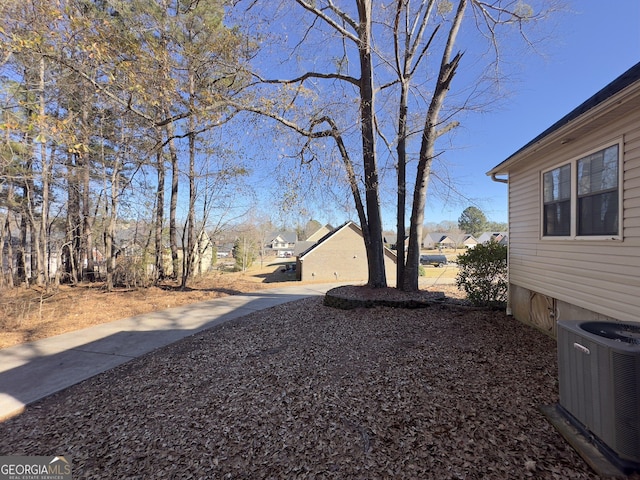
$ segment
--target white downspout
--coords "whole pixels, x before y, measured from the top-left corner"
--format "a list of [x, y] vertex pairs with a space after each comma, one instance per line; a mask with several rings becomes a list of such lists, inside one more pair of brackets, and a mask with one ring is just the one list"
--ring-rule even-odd
[[[510, 289], [510, 283], [508, 279], [507, 305], [506, 308], [506, 313], [508, 316], [512, 316], [511, 302]], [[495, 182], [501, 183], [508, 184], [509, 182], [508, 178], [498, 178], [496, 173], [491, 173], [491, 179]], [[510, 246], [511, 236], [509, 232], [508, 239], [508, 263], [509, 265]], [[508, 216], [509, 214], [509, 206], [508, 208]]]

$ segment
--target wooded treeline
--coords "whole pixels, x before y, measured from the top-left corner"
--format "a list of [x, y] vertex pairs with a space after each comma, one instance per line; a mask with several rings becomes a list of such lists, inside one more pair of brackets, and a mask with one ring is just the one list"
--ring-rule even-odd
[[[0, 245], [3, 249], [0, 287], [29, 281], [42, 286], [61, 279], [72, 282], [93, 279], [97, 261], [105, 265], [107, 286], [113, 287], [117, 256], [128, 249], [138, 256], [155, 257], [152, 277], [179, 276], [183, 286], [191, 275], [202, 230], [219, 220], [209, 218], [214, 208], [233, 208], [229, 198], [235, 185], [247, 172], [241, 162], [230, 156], [215, 135], [215, 129], [233, 117], [237, 110], [228, 106], [228, 99], [240, 100], [245, 82], [240, 68], [247, 55], [248, 42], [224, 24], [224, 2], [220, 0], [185, 1], [181, 0], [6, 0], [0, 7], [0, 45], [0, 101], [2, 106], [0, 156]], [[122, 208], [144, 215], [133, 233], [120, 221]], [[179, 222], [178, 200], [188, 202], [186, 221]], [[166, 245], [171, 254], [170, 266], [165, 267]]]

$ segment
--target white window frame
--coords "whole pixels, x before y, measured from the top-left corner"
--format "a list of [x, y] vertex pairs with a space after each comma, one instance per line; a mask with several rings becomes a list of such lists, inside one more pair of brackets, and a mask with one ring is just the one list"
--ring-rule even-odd
[[[623, 224], [623, 178], [624, 152], [623, 148], [624, 144], [622, 136], [616, 140], [607, 143], [574, 157], [567, 161], [559, 162], [552, 167], [541, 171], [540, 176], [540, 239], [545, 240], [588, 240], [592, 241], [613, 240], [622, 240]], [[618, 147], [618, 183], [617, 187], [618, 199], [618, 232], [614, 235], [577, 235], [578, 221], [578, 172], [577, 165], [579, 161], [593, 154], [617, 145]], [[544, 175], [549, 172], [567, 165], [570, 164], [571, 171], [570, 202], [570, 234], [566, 236], [553, 236], [544, 234], [545, 223], [544, 208]]]

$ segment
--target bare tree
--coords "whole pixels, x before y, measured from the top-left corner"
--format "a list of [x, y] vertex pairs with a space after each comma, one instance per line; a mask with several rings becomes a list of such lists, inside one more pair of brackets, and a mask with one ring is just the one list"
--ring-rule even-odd
[[[332, 139], [336, 145], [345, 170], [363, 233], [367, 255], [368, 271], [368, 284], [373, 287], [386, 287], [387, 283], [384, 262], [384, 251], [379, 191], [379, 175], [376, 149], [375, 106], [376, 90], [374, 86], [373, 17], [372, 0], [355, 0], [353, 11], [349, 12], [334, 4], [331, 0], [319, 2], [314, 1], [296, 0], [296, 4], [313, 16], [309, 29], [302, 37], [310, 36], [316, 27], [328, 36], [337, 35], [340, 42], [346, 42], [355, 52], [356, 62], [355, 75], [343, 73], [339, 65], [332, 71], [318, 71], [310, 70], [292, 79], [264, 79], [257, 76], [263, 83], [291, 86], [294, 96], [291, 102], [303, 91], [305, 83], [322, 81], [346, 83], [357, 91], [360, 143], [359, 148], [349, 145], [336, 119], [328, 112], [309, 116], [306, 125], [287, 116], [285, 111], [279, 112], [262, 108], [246, 108], [251, 111], [269, 116], [309, 139]], [[362, 175], [358, 174], [351, 150], [361, 157]], [[307, 142], [303, 150], [311, 146]]]
[[[555, 0], [535, 0], [534, 5], [506, 0], [487, 2], [480, 0], [398, 0], [386, 3], [363, 0], [336, 3], [332, 0], [291, 0], [283, 3], [291, 12], [293, 4], [301, 7], [309, 19], [294, 23], [300, 25], [289, 53], [282, 61], [289, 68], [304, 72], [292, 78], [261, 80], [287, 87], [278, 93], [284, 97], [279, 110], [272, 107], [267, 114], [310, 139], [333, 138], [337, 144], [363, 228], [369, 263], [369, 285], [385, 286], [380, 215], [380, 193], [383, 180], [375, 147], [378, 140], [384, 141], [397, 167], [397, 236], [402, 239], [407, 228], [406, 213], [407, 194], [411, 195], [408, 250], [400, 241], [398, 253], [397, 286], [408, 291], [417, 290], [420, 244], [428, 189], [434, 161], [443, 151], [437, 149], [437, 141], [458, 126], [460, 113], [488, 101], [493, 79], [501, 78], [502, 34], [519, 35], [526, 45], [535, 48], [535, 42], [526, 35], [526, 28], [558, 8]], [[349, 100], [358, 105], [357, 116], [348, 121], [330, 109], [331, 96], [345, 91], [346, 84], [356, 93], [341, 105], [343, 114], [349, 113]], [[461, 84], [454, 101], [448, 102], [450, 90], [465, 58], [474, 55], [475, 72], [467, 72], [468, 83]], [[300, 67], [291, 62], [314, 48], [314, 41], [323, 46], [313, 50], [313, 65], [325, 69]], [[348, 137], [347, 132], [357, 126], [361, 143], [359, 149]], [[376, 106], [381, 98], [388, 105], [398, 105], [394, 114]], [[307, 123], [293, 117], [294, 106], [307, 113]], [[463, 29], [469, 35], [461, 45], [459, 36]], [[313, 103], [304, 94], [309, 92], [319, 100]], [[483, 42], [488, 47], [479, 53], [477, 45]], [[412, 159], [415, 171], [406, 171]], [[396, 126], [389, 136], [390, 125]], [[353, 163], [361, 155], [362, 162]], [[408, 183], [410, 173], [415, 179]]]
[[[404, 212], [404, 199], [401, 195], [406, 185], [404, 168], [408, 161], [408, 155], [404, 144], [414, 135], [406, 126], [410, 104], [406, 102], [408, 87], [416, 73], [429, 58], [434, 58], [434, 75], [421, 128], [415, 130], [419, 135], [419, 148], [411, 208], [408, 251], [403, 265], [404, 255], [398, 255], [398, 287], [408, 291], [416, 291], [418, 287], [418, 274], [421, 239], [427, 195], [434, 159], [440, 154], [436, 149], [437, 140], [459, 125], [456, 115], [462, 111], [477, 107], [477, 87], [463, 97], [462, 102], [446, 107], [446, 103], [453, 81], [461, 67], [464, 51], [457, 46], [466, 15], [473, 17], [464, 29], [477, 34], [474, 38], [484, 39], [492, 55], [485, 60], [488, 70], [495, 72], [488, 77], [497, 81], [504, 75], [500, 73], [501, 45], [501, 36], [514, 30], [530, 46], [533, 41], [526, 36], [526, 26], [545, 18], [559, 7], [555, 0], [537, 1], [535, 7], [521, 2], [500, 1], [488, 2], [477, 0], [460, 0], [456, 2], [425, 0], [414, 2], [410, 0], [398, 0], [393, 32], [397, 76], [401, 86], [398, 141], [398, 234], [405, 231]], [[482, 85], [482, 77], [475, 81]]]

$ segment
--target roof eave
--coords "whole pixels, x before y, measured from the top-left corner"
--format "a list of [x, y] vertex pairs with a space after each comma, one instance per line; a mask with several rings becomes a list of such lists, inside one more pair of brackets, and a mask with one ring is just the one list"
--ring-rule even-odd
[[[614, 110], [618, 106], [624, 103], [631, 98], [640, 95], [640, 62], [626, 72], [543, 132], [502, 162], [485, 173], [495, 179], [499, 175], [508, 175], [510, 168], [527, 159], [534, 153], [544, 147], [556, 142], [562, 145], [571, 141], [572, 132], [602, 116]], [[616, 84], [623, 85], [616, 89]]]

